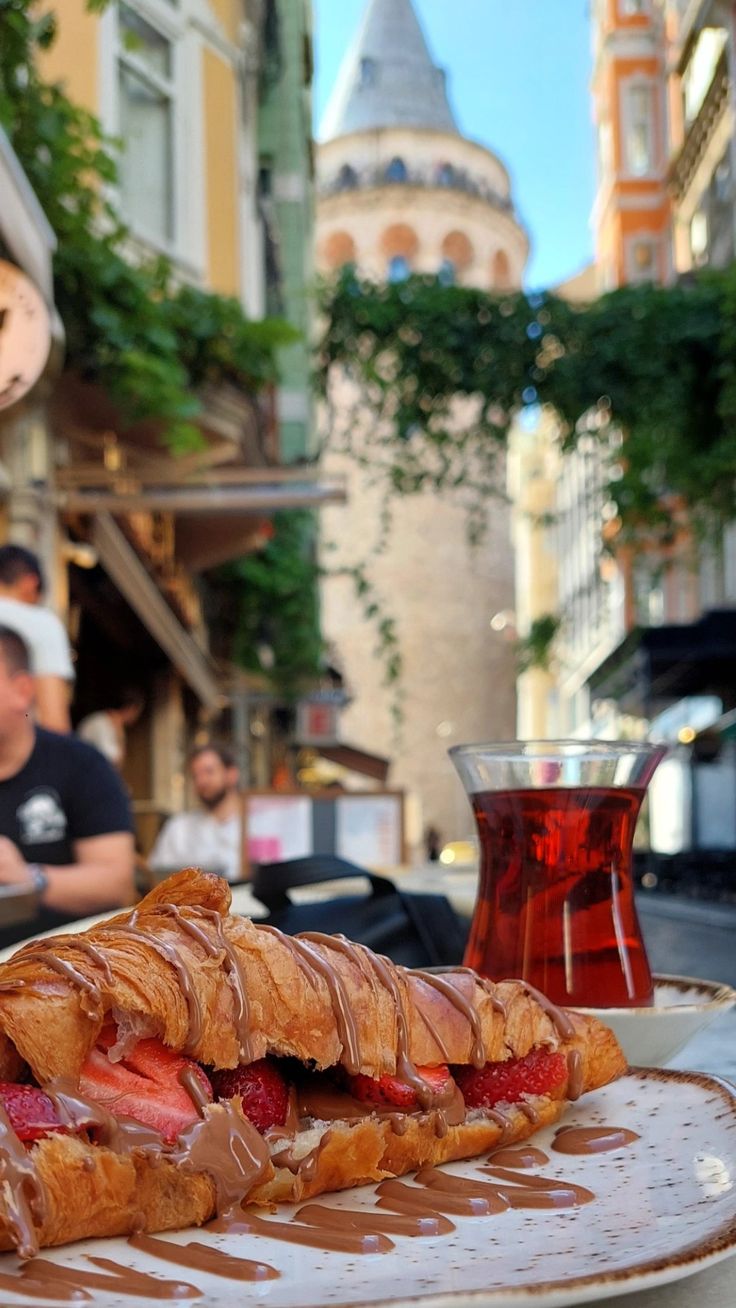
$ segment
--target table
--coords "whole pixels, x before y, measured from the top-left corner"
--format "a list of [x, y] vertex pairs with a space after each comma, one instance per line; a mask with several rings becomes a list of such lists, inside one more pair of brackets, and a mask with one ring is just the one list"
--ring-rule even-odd
[[[652, 895], [644, 900], [641, 918], [655, 970], [682, 970], [691, 974], [735, 983], [736, 954], [731, 945], [736, 909], [675, 901]], [[736, 1262], [729, 1258], [707, 1270], [668, 1285], [604, 1300], [592, 1299], [585, 1308], [604, 1302], [610, 1308], [709, 1308], [733, 1308], [736, 1303]], [[736, 1082], [736, 1009], [724, 1015], [696, 1037], [668, 1065], [674, 1068], [704, 1071]], [[458, 911], [468, 916], [474, 904], [478, 873], [471, 869], [451, 872], [430, 864], [428, 868], [395, 871], [392, 875], [402, 889], [446, 894]], [[295, 890], [292, 897], [298, 902], [360, 892], [367, 886], [364, 877]], [[266, 913], [247, 885], [233, 887], [233, 911], [258, 919]], [[679, 940], [685, 951], [683, 964], [673, 956], [673, 942]], [[88, 919], [65, 930], [81, 929], [110, 915], [102, 914], [96, 919]]]

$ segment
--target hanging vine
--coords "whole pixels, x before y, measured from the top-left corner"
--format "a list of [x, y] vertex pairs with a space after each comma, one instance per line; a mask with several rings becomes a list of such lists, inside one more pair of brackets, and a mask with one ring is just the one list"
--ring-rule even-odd
[[[624, 534], [670, 539], [683, 512], [698, 530], [706, 531], [736, 517], [736, 270], [705, 272], [668, 287], [625, 287], [580, 307], [550, 293], [494, 295], [477, 289], [443, 285], [436, 277], [416, 276], [402, 283], [375, 285], [347, 268], [335, 282], [323, 288], [324, 329], [319, 350], [319, 383], [330, 412], [330, 447], [350, 454], [391, 492], [415, 494], [427, 489], [454, 493], [468, 507], [471, 533], [476, 536], [491, 494], [498, 494], [497, 454], [505, 448], [514, 416], [535, 406], [548, 406], [556, 413], [561, 449], [572, 450], [583, 435], [598, 443], [606, 459], [607, 491]], [[335, 385], [352, 388], [352, 405], [334, 405]]]

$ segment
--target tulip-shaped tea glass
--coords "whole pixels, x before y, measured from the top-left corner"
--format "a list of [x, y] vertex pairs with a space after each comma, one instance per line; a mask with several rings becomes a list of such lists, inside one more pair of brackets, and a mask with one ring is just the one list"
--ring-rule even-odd
[[449, 752], [471, 801], [479, 835], [481, 860], [479, 889], [464, 963], [491, 979], [520, 978], [534, 985], [556, 1003], [594, 1007], [640, 1007], [653, 1002], [653, 985], [634, 902], [633, 831], [646, 788], [665, 750], [649, 743], [574, 740], [457, 746]]

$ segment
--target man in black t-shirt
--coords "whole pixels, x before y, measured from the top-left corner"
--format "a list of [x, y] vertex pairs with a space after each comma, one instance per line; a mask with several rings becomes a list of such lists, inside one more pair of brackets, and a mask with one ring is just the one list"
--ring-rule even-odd
[[0, 894], [0, 947], [83, 916], [129, 904], [133, 898], [133, 842], [130, 806], [118, 776], [98, 750], [73, 736], [64, 736], [36, 727], [32, 715], [34, 687], [26, 644], [16, 633], [0, 625], [0, 890], [5, 886], [33, 892], [37, 909], [34, 921], [9, 925]]

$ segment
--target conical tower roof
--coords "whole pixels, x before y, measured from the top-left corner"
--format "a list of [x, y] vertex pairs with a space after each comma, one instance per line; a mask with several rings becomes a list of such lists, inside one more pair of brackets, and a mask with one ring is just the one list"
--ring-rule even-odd
[[447, 96], [444, 71], [435, 65], [411, 0], [369, 0], [362, 24], [344, 61], [321, 126], [320, 138], [330, 140], [351, 132], [403, 126], [435, 129], [455, 133], [459, 130]]

